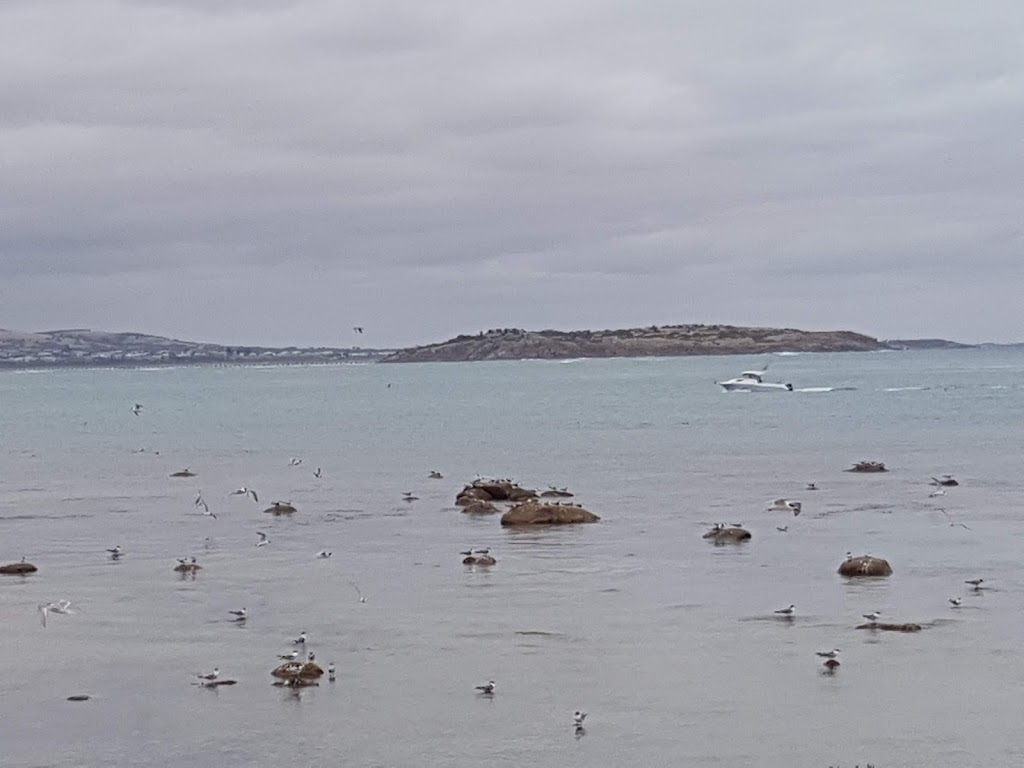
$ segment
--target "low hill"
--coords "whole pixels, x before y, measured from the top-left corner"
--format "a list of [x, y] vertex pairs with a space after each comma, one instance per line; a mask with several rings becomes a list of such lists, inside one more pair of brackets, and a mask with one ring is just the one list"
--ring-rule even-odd
[[888, 348], [875, 338], [848, 331], [805, 331], [792, 329], [753, 328], [722, 325], [673, 325], [628, 329], [593, 331], [528, 331], [521, 329], [494, 329], [474, 335], [462, 335], [444, 342], [401, 350], [383, 358], [381, 362], [445, 362], [528, 359], [568, 359], [575, 358], [750, 354], [785, 351], [806, 352], [871, 351]]

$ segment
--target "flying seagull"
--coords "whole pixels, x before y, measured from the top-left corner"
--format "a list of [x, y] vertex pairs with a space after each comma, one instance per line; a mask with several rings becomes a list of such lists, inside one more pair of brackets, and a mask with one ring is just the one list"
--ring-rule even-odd
[[292, 457], [289, 462], [289, 466], [298, 466], [302, 464], [303, 460], [302, 458]]
[[961, 607], [962, 603], [962, 598], [957, 597], [955, 598], [949, 598], [949, 602], [953, 608], [957, 608]]
[[315, 478], [320, 479], [322, 475], [320, 467], [317, 467], [313, 474]]
[[317, 553], [317, 558], [323, 559], [330, 558], [334, 552], [330, 551], [323, 550]]
[[143, 407], [140, 403], [135, 403], [132, 409], [133, 414], [137, 416], [141, 413]]
[[303, 645], [306, 643], [307, 635], [306, 631], [302, 631], [297, 638], [293, 640], [293, 644]]
[[258, 503], [258, 497], [256, 491], [255, 491], [244, 486], [232, 491], [230, 495], [251, 495], [254, 501]]
[[576, 728], [582, 728], [585, 720], [587, 716], [587, 713], [579, 710], [576, 710], [573, 714], [573, 723]]
[[357, 327], [353, 327], [353, 331], [358, 334], [363, 334], [364, 332], [364, 328], [360, 326], [355, 326]]
[[75, 613], [71, 608], [70, 600], [62, 599], [58, 601], [39, 605], [38, 610], [41, 616], [41, 622], [43, 627], [47, 627], [47, 617], [49, 613], [65, 615]]
[[264, 532], [257, 531], [257, 535], [260, 537], [258, 541], [255, 545], [257, 548], [269, 545], [270, 541], [267, 536]]
[[358, 596], [359, 603], [366, 603], [367, 601], [365, 597], [356, 583], [352, 581], [349, 581], [349, 584], [355, 589]]

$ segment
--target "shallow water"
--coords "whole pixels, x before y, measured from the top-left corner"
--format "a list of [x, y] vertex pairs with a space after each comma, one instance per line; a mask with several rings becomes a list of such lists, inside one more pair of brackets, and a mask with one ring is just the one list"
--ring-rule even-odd
[[[31, 578], [0, 577], [6, 670], [0, 681], [0, 738], [6, 766], [315, 765], [409, 766], [522, 765], [852, 766], [1021, 765], [1024, 753], [1015, 720], [1022, 702], [1020, 448], [1024, 353], [1000, 350], [772, 357], [769, 375], [794, 383], [795, 393], [725, 394], [713, 385], [764, 358], [692, 358], [429, 365], [0, 372], [0, 561], [27, 558], [41, 567]], [[603, 520], [597, 525], [529, 532], [502, 530], [496, 518], [470, 519], [451, 507], [455, 492], [478, 474], [515, 477], [530, 486], [567, 485]], [[319, 662], [336, 662], [339, 681], [293, 694], [271, 686], [269, 671], [302, 629]], [[886, 556], [896, 571], [890, 579], [847, 582], [834, 573], [847, 550]], [[745, 522], [755, 535], [748, 545], [715, 548], [701, 538], [705, 522]], [[914, 635], [859, 632], [860, 614], [878, 609], [890, 620], [929, 623]], [[300, 509], [294, 518], [272, 518], [248, 498], [227, 495], [242, 484], [258, 489], [261, 503], [288, 498]], [[489, 571], [465, 568], [456, 552], [469, 546], [491, 546], [500, 563]], [[240, 684], [213, 692], [195, 688], [191, 676], [216, 666]], [[81, 609], [41, 627], [35, 605], [64, 597]], [[885, 461], [890, 473], [861, 476], [841, 471], [860, 458]], [[953, 472], [963, 484], [931, 500], [928, 476]], [[803, 500], [800, 517], [761, 511], [776, 496]], [[841, 647], [839, 673], [825, 678], [814, 650]], [[204, 566], [194, 580], [172, 573], [175, 558], [192, 555]], [[585, 736], [574, 738], [571, 712], [589, 711]], [[499, 683], [492, 699], [475, 696], [472, 687], [491, 678]], [[192, 502], [200, 489], [218, 520], [197, 514]], [[241, 626], [229, 623], [227, 611], [245, 604], [251, 617]], [[993, 588], [973, 594], [961, 582], [982, 576]], [[796, 603], [796, 620], [778, 620], [772, 610]], [[115, 563], [103, 551], [116, 543], [128, 553]], [[266, 531], [272, 544], [256, 550], [256, 530]], [[86, 703], [64, 701], [77, 692], [95, 697]], [[188, 465], [198, 477], [169, 478]], [[369, 598], [359, 604], [351, 579]]]

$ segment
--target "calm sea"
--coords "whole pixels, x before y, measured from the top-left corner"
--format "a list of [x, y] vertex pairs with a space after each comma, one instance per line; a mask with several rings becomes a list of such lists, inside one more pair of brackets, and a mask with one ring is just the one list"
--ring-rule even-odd
[[[413, 365], [0, 372], [0, 561], [30, 560], [41, 569], [30, 578], [0, 576], [0, 762], [5, 766], [588, 766], [715, 766], [1024, 766], [1019, 714], [1024, 703], [1021, 422], [1024, 411], [1024, 352], [1003, 350], [771, 356], [769, 375], [794, 384], [795, 393], [725, 394], [715, 384], [765, 360], [737, 357]], [[524, 532], [502, 530], [496, 517], [472, 520], [453, 507], [454, 493], [479, 474], [514, 478], [529, 486], [566, 485], [603, 520], [596, 525]], [[335, 662], [339, 680], [293, 694], [271, 685], [270, 671], [302, 630], [320, 663]], [[896, 572], [888, 579], [847, 583], [835, 571], [847, 551], [885, 556]], [[701, 538], [706, 522], [744, 522], [754, 534], [748, 545], [715, 548]], [[890, 620], [926, 623], [917, 635], [857, 631], [860, 615], [874, 609]], [[241, 485], [255, 488], [262, 502], [289, 500], [300, 510], [292, 519], [273, 518], [246, 497], [228, 495]], [[465, 568], [458, 551], [487, 545], [500, 562], [488, 571]], [[239, 684], [214, 691], [192, 686], [195, 674], [216, 667]], [[36, 605], [63, 598], [80, 610], [41, 625]], [[885, 461], [891, 472], [874, 476], [842, 472], [858, 459]], [[778, 496], [803, 501], [800, 517], [762, 511]], [[839, 673], [825, 678], [816, 649], [841, 648]], [[929, 476], [949, 472], [962, 484], [930, 499]], [[172, 572], [176, 558], [190, 555], [204, 567], [193, 581]], [[585, 736], [572, 732], [575, 709], [589, 711]], [[217, 520], [199, 514], [192, 503], [201, 490]], [[981, 576], [992, 589], [971, 594], [962, 581]], [[494, 698], [475, 696], [474, 685], [497, 680]], [[780, 622], [773, 610], [796, 603], [797, 619]], [[233, 625], [227, 612], [243, 605], [251, 618]], [[127, 554], [113, 562], [104, 551], [116, 544]], [[272, 545], [256, 549], [257, 531], [267, 532]], [[168, 477], [188, 466], [196, 478]]]

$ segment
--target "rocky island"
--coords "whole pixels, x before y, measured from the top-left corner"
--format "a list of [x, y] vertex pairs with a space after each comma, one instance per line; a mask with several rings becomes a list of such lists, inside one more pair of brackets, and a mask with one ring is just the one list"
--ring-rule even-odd
[[801, 352], [836, 352], [881, 350], [890, 348], [878, 339], [850, 331], [811, 331], [719, 325], [664, 325], [620, 330], [580, 331], [494, 329], [474, 335], [461, 335], [444, 342], [400, 350], [382, 358], [381, 362], [454, 362], [493, 360], [589, 358], [706, 355], [754, 354], [786, 351]]

